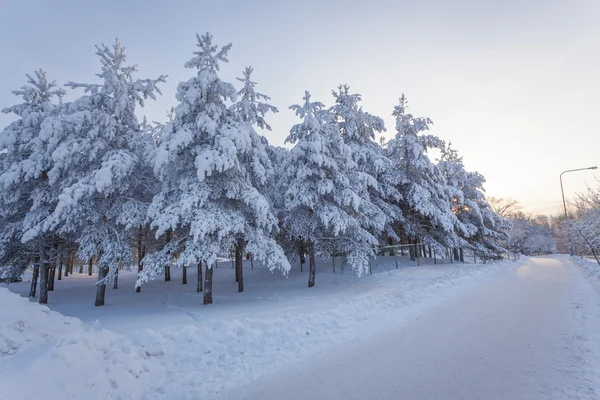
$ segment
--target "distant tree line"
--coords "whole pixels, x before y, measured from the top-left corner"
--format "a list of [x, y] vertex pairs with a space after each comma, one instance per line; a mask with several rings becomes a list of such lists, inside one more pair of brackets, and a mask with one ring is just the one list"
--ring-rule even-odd
[[495, 197], [489, 197], [488, 199], [493, 210], [512, 223], [509, 233], [509, 239], [503, 244], [508, 250], [525, 255], [538, 255], [549, 254], [557, 251], [557, 222], [555, 218], [551, 218], [545, 215], [534, 215], [523, 212], [519, 202], [515, 200]]

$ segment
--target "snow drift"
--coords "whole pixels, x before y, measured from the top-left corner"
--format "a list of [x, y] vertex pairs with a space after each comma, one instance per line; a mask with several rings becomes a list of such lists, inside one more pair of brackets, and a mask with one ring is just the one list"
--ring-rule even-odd
[[134, 345], [121, 335], [82, 323], [79, 319], [62, 315], [10, 292], [5, 288], [0, 288], [0, 302], [2, 309], [0, 316], [0, 400], [30, 399], [42, 395], [46, 398], [124, 399], [141, 398], [144, 390], [157, 371], [153, 361], [143, 349]]

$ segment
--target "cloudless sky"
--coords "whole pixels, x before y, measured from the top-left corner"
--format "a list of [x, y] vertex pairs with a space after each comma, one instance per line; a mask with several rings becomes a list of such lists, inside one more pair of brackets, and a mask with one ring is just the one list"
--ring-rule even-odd
[[[388, 139], [395, 133], [391, 112], [402, 92], [408, 96], [411, 113], [434, 119], [433, 133], [452, 144], [462, 155], [468, 169], [480, 171], [487, 179], [487, 194], [519, 200], [526, 210], [536, 213], [558, 213], [561, 205], [559, 175], [562, 170], [600, 164], [600, 0], [561, 0], [363, 1], [319, 0], [289, 1], [200, 1], [86, 1], [0, 0], [0, 108], [14, 104], [17, 98], [9, 92], [25, 83], [25, 74], [41, 67], [61, 85], [68, 81], [96, 83], [100, 64], [93, 44], [111, 44], [117, 36], [126, 46], [130, 62], [138, 65], [140, 78], [169, 74], [161, 99], [148, 103], [142, 112], [152, 120], [163, 120], [167, 109], [175, 104], [176, 85], [196, 72], [182, 67], [195, 50], [195, 34], [210, 31], [218, 45], [233, 44], [228, 63], [222, 67], [221, 79], [235, 83], [245, 65], [253, 65], [259, 91], [271, 96], [280, 113], [268, 119], [274, 131], [264, 133], [273, 145], [283, 145], [290, 128], [298, 120], [288, 108], [290, 104], [301, 103], [304, 90], [310, 90], [314, 99], [332, 105], [331, 90], [341, 83], [348, 83], [354, 92], [362, 93], [364, 109], [385, 119]], [[599, 172], [587, 171], [564, 175], [566, 197], [598, 184]], [[6, 126], [14, 117], [0, 115], [0, 126]]]

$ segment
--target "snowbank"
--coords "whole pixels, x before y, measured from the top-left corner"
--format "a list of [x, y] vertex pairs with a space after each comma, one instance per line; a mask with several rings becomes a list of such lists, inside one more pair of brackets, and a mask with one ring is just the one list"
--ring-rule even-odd
[[593, 258], [591, 259], [579, 257], [574, 257], [564, 256], [565, 259], [569, 259], [579, 266], [594, 284], [600, 288], [600, 266]]
[[142, 398], [145, 389], [157, 371], [154, 361], [140, 348], [135, 346], [125, 338], [112, 332], [87, 325], [76, 318], [67, 317], [10, 292], [5, 288], [0, 288], [0, 373], [0, 400], [30, 399], [39, 397], [52, 398], [111, 399], [131, 399]]

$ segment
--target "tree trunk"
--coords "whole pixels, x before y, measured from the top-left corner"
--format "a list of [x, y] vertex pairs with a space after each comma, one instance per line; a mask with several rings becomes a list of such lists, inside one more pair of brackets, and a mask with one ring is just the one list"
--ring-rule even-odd
[[236, 280], [238, 283], [238, 292], [243, 292], [244, 288], [243, 283], [243, 262], [244, 242], [241, 238], [237, 240], [235, 250], [235, 256]]
[[93, 270], [93, 257], [90, 257], [88, 261], [88, 275], [91, 276], [92, 276]]
[[[335, 256], [332, 256], [332, 267], [334, 275], [336, 273], [335, 266]], [[397, 265], [397, 262], [396, 263]]]
[[[104, 306], [105, 302], [105, 297], [106, 283], [102, 282], [104, 283], [98, 284], [97, 285], [97, 291], [96, 295], [95, 306]], [[106, 267], [100, 267], [100, 264], [98, 267], [98, 282], [99, 282], [106, 277], [108, 272], [108, 268]]]
[[600, 266], [600, 261], [593, 247], [590, 247], [590, 248], [595, 259]]
[[197, 266], [197, 291], [198, 293], [203, 291], [202, 285], [203, 283], [202, 278], [203, 280], [202, 267], [202, 262], [200, 261]]
[[303, 265], [305, 262], [305, 253], [304, 246], [301, 244], [299, 247], [300, 263], [300, 267], [302, 273], [303, 271]]
[[210, 267], [208, 263], [206, 263], [206, 270], [204, 288], [203, 304], [208, 305], [213, 303], [212, 296], [213, 268]]
[[47, 271], [48, 275], [48, 282], [47, 286], [49, 291], [54, 291], [55, 284], [56, 268], [59, 262], [59, 243], [55, 238], [53, 247], [51, 251], [52, 252], [48, 251], [48, 258], [52, 253], [53, 258], [48, 260], [48, 269]]
[[54, 287], [56, 272], [56, 268], [57, 267], [53, 266], [49, 268], [48, 287], [48, 291], [54, 291]]
[[460, 261], [464, 263], [465, 262], [464, 259], [464, 253], [463, 248], [460, 248], [459, 252], [460, 256]]
[[182, 275], [182, 284], [187, 284], [187, 267], [184, 266], [183, 268]]
[[308, 286], [309, 288], [314, 286], [315, 285], [316, 265], [315, 261], [314, 244], [310, 242], [309, 247], [309, 273]]
[[58, 273], [58, 277], [57, 277], [59, 281], [62, 280], [62, 274], [64, 263], [64, 247], [63, 250], [61, 252], [59, 264]]
[[39, 275], [40, 267], [40, 261], [39, 256], [36, 256], [34, 263], [34, 267], [32, 277], [29, 295], [29, 297], [34, 298], [36, 297], [37, 284]]
[[64, 277], [68, 277], [70, 271], [69, 270], [69, 259], [67, 262], [66, 268], [65, 266]]
[[[142, 261], [145, 255], [145, 251], [143, 247], [143, 230], [141, 226], [138, 231], [137, 246], [137, 252], [138, 260], [137, 258], [138, 270], [138, 277], [139, 279], [141, 273], [143, 270], [143, 266]], [[136, 286], [135, 290], [137, 293], [141, 292], [141, 286]]]
[[119, 272], [119, 268], [117, 267], [113, 284], [113, 289], [118, 289], [118, 282]]
[[431, 246], [428, 246], [429, 259], [430, 258], [432, 258], [432, 250]]
[[[167, 264], [165, 265], [164, 270], [164, 274], [165, 274], [164, 278], [165, 282], [167, 282], [171, 280], [170, 267], [170, 262], [171, 260], [169, 259]], [[171, 230], [168, 230], [166, 234], [165, 245], [169, 244], [171, 240]], [[170, 251], [166, 254], [170, 255]]]
[[237, 243], [234, 251], [233, 262], [235, 281], [237, 284], [239, 281], [239, 273], [237, 257]]
[[39, 289], [40, 291], [39, 304], [47, 304], [48, 300], [48, 283], [49, 267], [48, 252], [45, 248], [41, 250], [40, 263], [40, 276]]
[[453, 252], [454, 260], [456, 261], [460, 261], [459, 251], [458, 248], [453, 248]]

